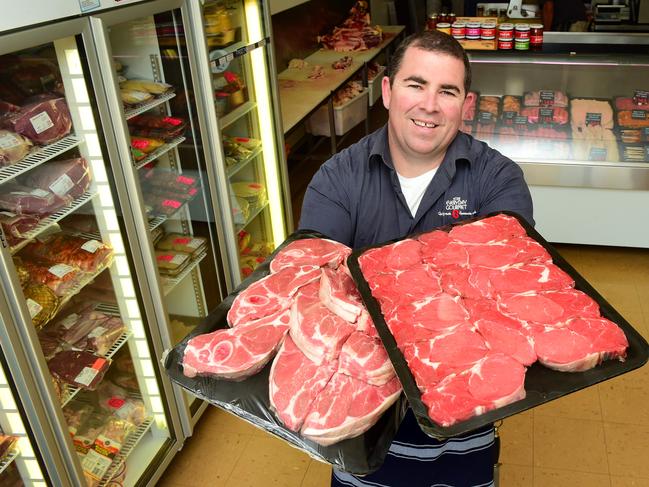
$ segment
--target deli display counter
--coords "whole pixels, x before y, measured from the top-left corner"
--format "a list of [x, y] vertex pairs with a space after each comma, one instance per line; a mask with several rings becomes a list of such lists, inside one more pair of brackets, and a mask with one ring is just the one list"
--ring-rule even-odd
[[546, 33], [543, 50], [536, 52], [469, 52], [473, 77], [472, 89], [476, 94], [475, 104], [466, 108], [463, 129], [514, 160], [521, 166], [532, 193], [537, 229], [551, 242], [641, 247], [649, 247], [649, 225], [639, 223], [649, 221], [649, 81], [649, 36], [608, 34]]

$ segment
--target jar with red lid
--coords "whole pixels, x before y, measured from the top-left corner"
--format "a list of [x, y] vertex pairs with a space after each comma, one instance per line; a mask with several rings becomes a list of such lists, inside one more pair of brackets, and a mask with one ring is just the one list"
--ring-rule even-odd
[[451, 26], [449, 23], [443, 22], [437, 24], [437, 30], [441, 32], [443, 32], [450, 35], [451, 33]]
[[513, 24], [509, 23], [503, 23], [498, 26], [498, 40], [513, 40], [514, 36], [514, 28]]
[[448, 18], [446, 13], [440, 13], [438, 16], [438, 23], [446, 23], [448, 22]]
[[538, 48], [542, 47], [543, 43], [543, 24], [530, 24], [530, 46], [533, 48]]
[[486, 22], [481, 24], [481, 39], [486, 40], [490, 40], [495, 39], [496, 35], [496, 24], [493, 22]]
[[428, 15], [428, 16], [426, 24], [426, 29], [429, 30], [435, 30], [438, 22], [438, 14], [436, 13], [432, 13]]
[[466, 36], [466, 24], [465, 22], [455, 21], [451, 26], [451, 35], [456, 39], [464, 39]]
[[452, 12], [447, 15], [447, 22], [451, 24], [452, 25], [457, 19], [457, 17], [455, 13]]
[[522, 24], [516, 24], [515, 28], [514, 37], [517, 40], [522, 40], [529, 39], [530, 37], [530, 25], [525, 23], [520, 23]]
[[480, 39], [480, 35], [481, 31], [480, 26], [480, 22], [468, 22], [466, 25], [466, 38], [469, 39]]
[[498, 49], [501, 50], [512, 50], [514, 45], [514, 40], [512, 39], [504, 39], [500, 38], [499, 40], [498, 38]]

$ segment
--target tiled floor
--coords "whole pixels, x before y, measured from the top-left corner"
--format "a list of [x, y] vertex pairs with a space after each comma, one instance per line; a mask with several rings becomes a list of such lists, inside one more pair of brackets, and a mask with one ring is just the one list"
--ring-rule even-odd
[[[649, 487], [649, 365], [641, 369], [506, 419], [500, 430], [502, 448], [501, 452], [500, 487]], [[323, 487], [329, 485], [330, 468], [281, 441], [216, 408], [209, 408], [198, 425], [196, 432], [171, 464], [159, 485], [165, 487], [225, 486], [229, 487], [266, 486], [299, 487]], [[633, 326], [649, 339], [649, 251], [645, 250], [561, 245], [559, 251]]]

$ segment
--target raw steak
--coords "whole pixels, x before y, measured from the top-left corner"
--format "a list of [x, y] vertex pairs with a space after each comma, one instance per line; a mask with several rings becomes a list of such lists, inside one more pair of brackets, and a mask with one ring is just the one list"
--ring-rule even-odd
[[321, 267], [326, 266], [337, 268], [346, 258], [351, 252], [350, 248], [332, 240], [316, 238], [308, 238], [293, 241], [276, 254], [270, 264], [270, 269], [271, 273], [275, 273], [287, 267], [313, 265]]
[[314, 399], [326, 385], [336, 370], [338, 365], [336, 361], [319, 365], [309, 360], [295, 344], [289, 335], [285, 339], [272, 365], [269, 377], [269, 399], [271, 407], [283, 424], [292, 431], [299, 431], [306, 416], [309, 412]]
[[207, 375], [222, 378], [240, 380], [255, 374], [265, 366], [279, 347], [288, 330], [289, 310], [285, 310], [268, 317], [257, 320], [253, 323], [241, 325], [235, 328], [221, 329], [211, 333], [196, 336], [189, 340], [185, 349], [183, 359], [183, 372], [185, 376]]
[[533, 239], [526, 236], [527, 237], [515, 238], [506, 241], [507, 244], [516, 248], [517, 252], [517, 261], [521, 263], [533, 262], [542, 263], [552, 263], [552, 258], [548, 252], [543, 246]]
[[351, 323], [356, 322], [364, 307], [361, 297], [357, 290], [353, 280], [346, 271], [346, 268], [341, 266], [337, 270], [324, 268], [320, 282], [319, 296], [322, 303], [332, 312]]
[[501, 354], [488, 355], [470, 369], [462, 373], [449, 376], [435, 387], [426, 391], [422, 396], [422, 400], [428, 407], [429, 416], [437, 423], [445, 427], [449, 426], [457, 422], [516, 401], [525, 398], [524, 382], [526, 369], [518, 362], [512, 358]]
[[443, 291], [452, 296], [460, 296], [467, 299], [479, 300], [489, 295], [489, 277], [494, 271], [490, 269], [480, 267], [468, 268], [470, 267], [450, 266], [443, 269], [440, 280]]
[[378, 248], [369, 250], [360, 256], [359, 261], [360, 268], [365, 276], [369, 277], [379, 273], [405, 270], [416, 265], [421, 264], [421, 245], [419, 241], [412, 239], [405, 239], [398, 242]]
[[533, 335], [534, 343], [541, 363], [549, 368], [566, 372], [577, 372], [590, 369], [605, 360], [617, 358], [621, 360], [625, 359], [628, 342], [624, 333], [616, 324], [604, 318], [576, 318], [568, 321], [564, 327], [544, 330]]
[[407, 304], [399, 306], [386, 315], [386, 319], [394, 335], [394, 328], [407, 324], [419, 324], [432, 330], [442, 330], [466, 321], [469, 317], [468, 313], [461, 303], [461, 299], [444, 293], [434, 297], [427, 298]]
[[511, 329], [522, 332], [524, 331], [523, 322], [514, 318], [505, 315], [498, 310], [497, 302], [489, 299], [472, 300], [468, 299], [463, 301], [464, 304], [470, 315], [470, 320], [474, 323], [480, 320], [486, 320], [496, 322]]
[[537, 356], [532, 343], [524, 333], [499, 322], [486, 319], [480, 319], [475, 322], [476, 328], [490, 350], [495, 353], [500, 353], [512, 357], [525, 366], [529, 366], [537, 360]]
[[489, 281], [491, 287], [490, 294], [495, 295], [509, 293], [522, 293], [532, 291], [540, 292], [538, 291], [560, 290], [574, 287], [574, 280], [566, 273], [554, 264], [541, 264], [531, 263], [507, 268], [497, 273], [490, 274]]
[[238, 295], [234, 300], [227, 316], [228, 323], [233, 327], [279, 312], [290, 307], [292, 301], [292, 297], [297, 291], [301, 287], [320, 278], [321, 272], [320, 268], [316, 266], [300, 266], [298, 267], [290, 267], [269, 275], [252, 284]]
[[373, 338], [364, 333], [358, 331], [351, 334], [342, 347], [339, 358], [339, 365], [338, 372], [360, 379], [372, 385], [383, 385], [394, 377], [395, 373], [391, 362], [384, 347], [379, 339]]
[[298, 292], [291, 307], [290, 334], [296, 344], [309, 359], [318, 364], [331, 361], [337, 358], [345, 341], [355, 330], [356, 326], [339, 317], [322, 304], [319, 298], [319, 283], [313, 282]]
[[316, 399], [301, 429], [302, 435], [325, 447], [342, 440], [360, 435], [374, 425], [384, 411], [395, 402], [401, 392], [401, 386], [399, 380], [395, 377], [382, 386], [374, 386], [344, 374], [336, 373]]
[[515, 218], [507, 215], [498, 215], [488, 218], [482, 219], [472, 223], [455, 225], [448, 234], [455, 240], [467, 243], [486, 243], [502, 241], [515, 237], [522, 237], [527, 235], [525, 230]]
[[28, 186], [52, 192], [62, 199], [68, 202], [79, 197], [89, 188], [91, 179], [89, 165], [85, 158], [75, 158], [75, 159], [51, 161], [36, 168], [28, 173], [23, 182]]
[[442, 290], [440, 283], [439, 275], [427, 266], [420, 266], [393, 273], [380, 274], [375, 276], [371, 279], [370, 288], [374, 297], [382, 303], [389, 303], [393, 306], [412, 301], [434, 296], [441, 294]]
[[425, 390], [438, 383], [452, 373], [459, 373], [469, 368], [486, 356], [489, 350], [482, 336], [467, 326], [463, 326], [451, 332], [428, 341], [418, 342], [409, 345], [404, 348], [404, 356], [414, 376], [418, 386], [421, 390]]
[[530, 239], [526, 238], [519, 238], [506, 241], [487, 244], [467, 244], [466, 248], [469, 258], [469, 266], [480, 266], [494, 269], [503, 268], [517, 264], [522, 264], [533, 261], [537, 261], [543, 263], [551, 263], [551, 257], [541, 245]]
[[591, 298], [582, 292], [574, 289], [559, 291], [551, 291], [539, 293], [526, 293], [502, 296], [498, 302], [498, 309], [505, 314], [518, 320], [545, 325], [559, 325], [572, 318], [580, 317], [587, 318], [596, 318], [600, 316], [598, 304]]
[[356, 330], [364, 333], [370, 336], [375, 338], [379, 338], [379, 336], [373, 321], [367, 310], [363, 309], [356, 323]]
[[36, 144], [43, 145], [51, 144], [69, 134], [72, 127], [70, 112], [64, 98], [55, 98], [31, 103], [21, 107], [19, 111], [9, 114], [0, 121], [2, 127], [26, 137]]
[[451, 240], [445, 247], [434, 252], [422, 256], [423, 262], [431, 264], [436, 267], [441, 268], [449, 266], [460, 266], [465, 267], [469, 265], [469, 258], [466, 245], [458, 241]]

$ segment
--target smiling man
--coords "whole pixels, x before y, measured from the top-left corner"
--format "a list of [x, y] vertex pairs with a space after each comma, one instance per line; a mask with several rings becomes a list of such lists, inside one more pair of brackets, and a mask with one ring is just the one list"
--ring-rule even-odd
[[[407, 37], [394, 52], [388, 67], [389, 76], [382, 80], [383, 103], [390, 113], [387, 125], [337, 154], [321, 166], [309, 185], [303, 203], [299, 228], [316, 230], [355, 249], [429, 230], [468, 218], [501, 210], [515, 211], [532, 223], [532, 201], [521, 170], [514, 162], [470, 136], [459, 131], [464, 107], [468, 101], [471, 76], [469, 61], [462, 47], [451, 36], [435, 31], [427, 31]], [[485, 487], [493, 485], [494, 435], [492, 426], [444, 441], [435, 440], [422, 433], [410, 409], [404, 419], [381, 468], [371, 475], [359, 477], [333, 470], [332, 486], [413, 487], [447, 486], [458, 487]]]

